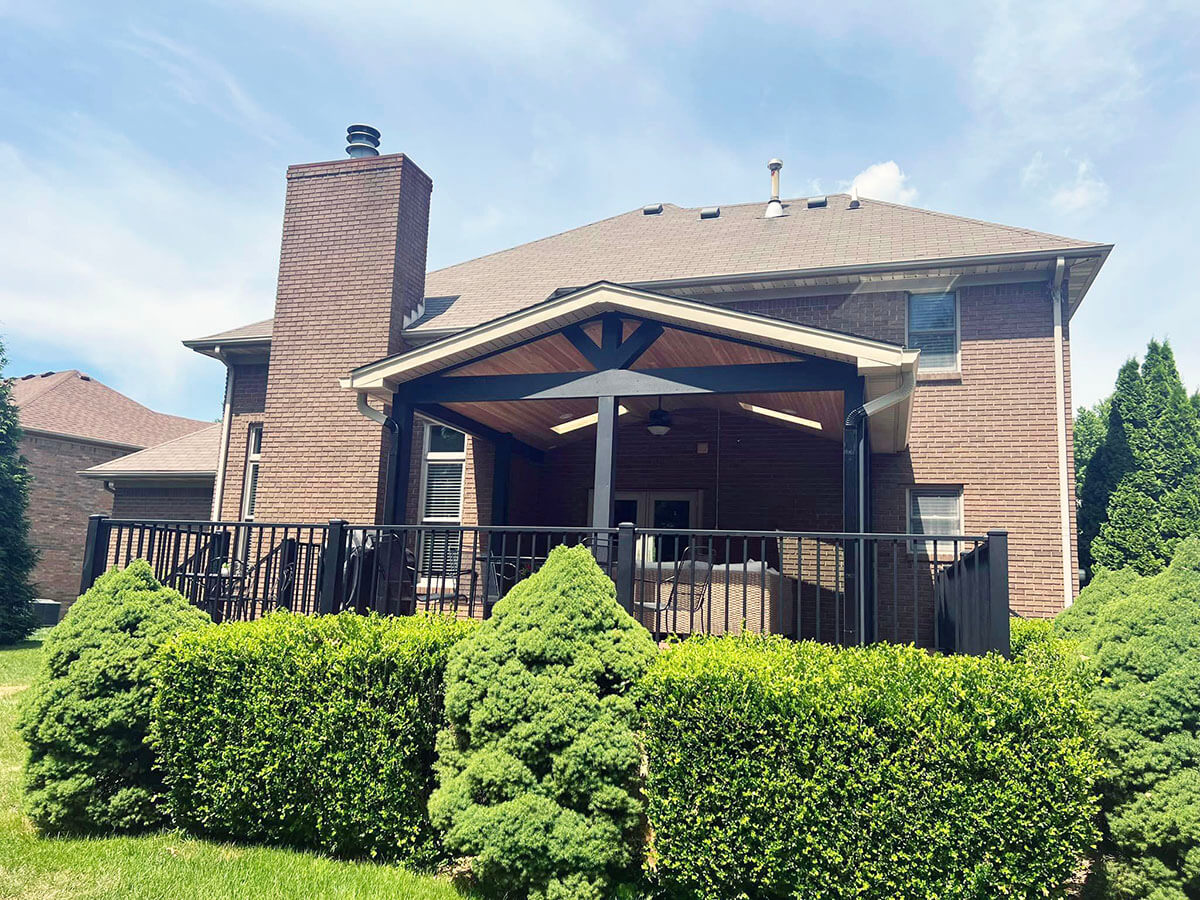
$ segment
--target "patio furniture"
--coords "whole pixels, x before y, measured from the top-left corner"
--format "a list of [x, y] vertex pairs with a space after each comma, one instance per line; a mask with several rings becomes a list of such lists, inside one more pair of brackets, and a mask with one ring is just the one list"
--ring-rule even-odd
[[[640, 608], [642, 624], [660, 631], [666, 630], [658, 626], [672, 626], [682, 615], [689, 623], [697, 612], [703, 613], [706, 600], [710, 597], [713, 569], [711, 553], [708, 548], [689, 547], [685, 549], [676, 562], [672, 574], [663, 579], [641, 577], [641, 589], [637, 594], [636, 606]], [[665, 586], [669, 593], [664, 599], [661, 592]]]

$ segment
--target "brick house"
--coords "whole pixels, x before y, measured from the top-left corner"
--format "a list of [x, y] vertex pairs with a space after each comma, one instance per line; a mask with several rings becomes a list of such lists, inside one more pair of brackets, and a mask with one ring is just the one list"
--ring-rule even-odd
[[89, 515], [113, 512], [113, 496], [102, 483], [81, 478], [81, 471], [205, 427], [209, 423], [155, 412], [76, 370], [26, 375], [13, 381], [12, 398], [18, 409], [23, 436], [19, 445], [32, 477], [29, 513], [32, 542], [40, 557], [32, 577], [37, 597], [70, 603], [77, 595], [84, 550], [83, 542]]
[[[605, 529], [627, 521], [644, 529], [711, 532], [794, 532], [792, 550], [775, 549], [771, 570], [803, 597], [813, 556], [799, 534], [962, 535], [1008, 530], [1009, 603], [1019, 615], [1051, 615], [1078, 590], [1073, 496], [1069, 324], [1112, 247], [843, 194], [695, 209], [658, 203], [441, 270], [424, 272], [431, 179], [406, 156], [395, 154], [289, 167], [275, 318], [184, 343], [226, 364], [227, 384], [211, 516], [224, 521], [394, 523], [433, 529], [504, 527]], [[915, 573], [926, 547], [911, 540], [855, 550], [875, 557], [869, 580], [875, 593]], [[892, 617], [913, 615], [908, 639], [931, 641], [935, 585]], [[754, 551], [725, 537], [724, 564], [744, 563]], [[816, 575], [817, 593], [831, 570], [850, 576], [851, 559], [840, 557]], [[462, 561], [462, 554], [433, 553], [429, 542], [417, 558]], [[649, 557], [672, 561], [661, 534]], [[891, 551], [890, 570], [877, 557]]]

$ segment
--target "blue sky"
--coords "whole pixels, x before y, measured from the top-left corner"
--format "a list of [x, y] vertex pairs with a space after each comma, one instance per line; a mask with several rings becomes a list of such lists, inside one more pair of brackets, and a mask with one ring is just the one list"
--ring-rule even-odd
[[1172, 340], [1187, 385], [1200, 386], [1200, 294], [1192, 270], [1200, 221], [1200, 6], [1194, 2], [1016, 2], [898, 4], [849, 0], [814, 10], [777, 2], [405, 3], [376, 0], [247, 0], [182, 4], [0, 0], [0, 326], [10, 359], [7, 375], [77, 367], [156, 409], [208, 419], [219, 416], [223, 367], [180, 347], [180, 340], [267, 317], [272, 311], [286, 164], [341, 157], [345, 125], [362, 120], [382, 129], [385, 151], [409, 153], [435, 179], [428, 262], [436, 268], [659, 200], [694, 206], [766, 199], [766, 159], [782, 157], [785, 195], [839, 190], [856, 179], [863, 195], [1118, 245], [1072, 325], [1075, 400], [1091, 403], [1109, 391], [1119, 364], [1154, 336]]

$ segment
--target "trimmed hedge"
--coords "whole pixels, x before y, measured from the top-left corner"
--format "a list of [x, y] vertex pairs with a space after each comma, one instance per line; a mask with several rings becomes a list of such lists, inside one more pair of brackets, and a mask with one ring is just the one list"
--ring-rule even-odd
[[345, 857], [399, 858], [414, 864], [430, 864], [438, 855], [437, 840], [427, 819], [426, 804], [433, 785], [434, 741], [443, 720], [443, 673], [449, 649], [469, 632], [472, 624], [439, 617], [384, 618], [350, 613], [316, 618], [279, 612], [254, 622], [225, 624], [182, 636], [165, 647], [160, 660], [160, 687], [154, 708], [155, 737], [169, 789], [169, 807], [177, 824], [203, 834], [294, 845]]
[[653, 836], [649, 863], [670, 896], [739, 898], [1058, 897], [1094, 840], [1094, 782], [1100, 769], [1092, 723], [1080, 681], [1063, 675], [1075, 665], [1043, 641], [1026, 663], [998, 658], [938, 657], [911, 647], [878, 646], [846, 650], [769, 638], [692, 639], [660, 657], [640, 686], [648, 766], [648, 814]]
[[161, 798], [163, 787], [148, 736], [153, 695], [155, 654], [167, 640], [180, 631], [201, 628], [211, 620], [175, 591], [158, 584], [148, 563], [138, 560], [123, 570], [112, 569], [72, 605], [63, 621], [51, 630], [44, 644], [42, 668], [22, 702], [18, 728], [31, 750], [26, 769], [26, 811], [41, 830], [54, 833], [98, 833], [135, 831], [160, 826], [167, 821]]
[[429, 802], [434, 823], [446, 831], [446, 846], [465, 858], [486, 896], [543, 900], [597, 900], [626, 895], [639, 876], [641, 827], [640, 750], [634, 730], [637, 713], [629, 694], [657, 654], [651, 636], [616, 603], [614, 586], [584, 547], [557, 547], [540, 570], [517, 585], [496, 606], [492, 617], [453, 650], [447, 674], [446, 708], [449, 726], [438, 739], [438, 789]]

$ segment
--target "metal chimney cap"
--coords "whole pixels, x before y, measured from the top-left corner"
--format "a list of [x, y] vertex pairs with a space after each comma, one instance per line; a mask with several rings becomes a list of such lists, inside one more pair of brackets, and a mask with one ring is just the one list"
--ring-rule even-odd
[[783, 167], [783, 161], [777, 158], [773, 158], [768, 163], [768, 170], [773, 173], [778, 171]]
[[353, 158], [375, 157], [379, 155], [378, 147], [380, 142], [380, 132], [372, 126], [361, 124], [353, 124], [347, 127], [347, 142], [346, 153]]

